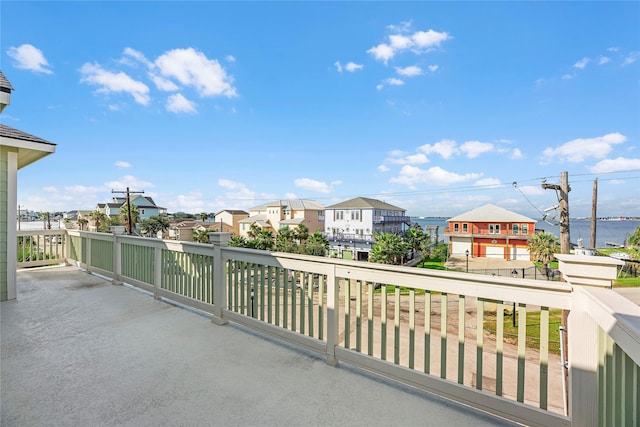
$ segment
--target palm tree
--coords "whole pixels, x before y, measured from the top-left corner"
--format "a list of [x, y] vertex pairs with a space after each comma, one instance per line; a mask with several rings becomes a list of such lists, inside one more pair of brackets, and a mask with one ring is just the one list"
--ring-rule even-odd
[[299, 244], [303, 244], [309, 237], [309, 229], [303, 224], [299, 224], [296, 228], [294, 232], [294, 236], [296, 240], [297, 240]]
[[296, 252], [296, 245], [294, 241], [294, 232], [287, 226], [283, 226], [285, 227], [280, 228], [276, 237], [275, 246], [275, 251], [294, 253]]
[[228, 245], [231, 247], [238, 247], [245, 248], [249, 246], [247, 240], [242, 236], [233, 235], [229, 240]]
[[422, 244], [429, 241], [430, 235], [425, 233], [420, 225], [416, 223], [412, 223], [409, 229], [405, 231], [403, 237], [406, 242], [409, 246], [413, 256], [415, 252], [421, 251], [421, 249], [424, 245]]
[[89, 221], [85, 218], [79, 218], [77, 222], [78, 222], [79, 227], [81, 231], [85, 229], [84, 228], [88, 223]]
[[256, 237], [252, 241], [254, 248], [258, 249], [267, 250], [272, 250], [274, 242], [274, 238], [271, 230], [261, 230]]
[[528, 239], [527, 244], [528, 248], [534, 259], [534, 261], [542, 263], [543, 270], [546, 274], [548, 271], [548, 264], [555, 258], [555, 254], [560, 252], [560, 245], [556, 236], [549, 233], [543, 232], [541, 233], [537, 233], [533, 235]]
[[249, 230], [247, 233], [248, 237], [252, 239], [255, 239], [258, 235], [260, 233], [261, 229], [256, 223], [252, 223]]
[[328, 240], [321, 231], [317, 231], [310, 235], [305, 246], [305, 252], [310, 255], [321, 256], [326, 256], [329, 246], [329, 242]]
[[106, 214], [97, 209], [89, 214], [89, 218], [94, 221], [94, 223], [97, 232], [102, 232], [107, 231], [105, 227], [108, 227], [108, 218]]
[[159, 232], [165, 232], [170, 227], [169, 221], [165, 217], [161, 216], [151, 216], [148, 220], [144, 220], [140, 222], [140, 230], [142, 234], [148, 237], [156, 237]]
[[192, 239], [194, 242], [203, 243], [209, 243], [209, 234], [210, 230], [204, 229], [199, 229], [194, 231]]
[[203, 212], [199, 214], [200, 217], [203, 222], [207, 220], [209, 218], [209, 214], [205, 212]]
[[[120, 211], [120, 216], [124, 224], [128, 234], [133, 234], [134, 231], [139, 220], [139, 215], [140, 217], [139, 211], [136, 205], [130, 204], [131, 221], [129, 223], [129, 209], [126, 203], [121, 206]], [[129, 224], [131, 224], [131, 231], [129, 228]]]
[[369, 260], [372, 262], [397, 265], [401, 264], [409, 249], [408, 244], [399, 236], [389, 233], [376, 233], [374, 236], [375, 242], [369, 255]]

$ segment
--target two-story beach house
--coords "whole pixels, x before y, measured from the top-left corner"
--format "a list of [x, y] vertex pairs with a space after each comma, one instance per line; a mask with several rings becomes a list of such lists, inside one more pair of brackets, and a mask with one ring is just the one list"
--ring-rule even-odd
[[[16, 285], [17, 237], [17, 178], [18, 170], [35, 162], [46, 156], [55, 152], [55, 144], [46, 140], [0, 123], [0, 301], [15, 299], [17, 294]], [[10, 103], [10, 98], [13, 87], [0, 69], [0, 114]]]
[[535, 231], [536, 220], [492, 204], [487, 204], [477, 208], [448, 219], [448, 230], [445, 230], [445, 236], [449, 236], [449, 254], [455, 256], [468, 256], [519, 260], [530, 260], [531, 256], [527, 247], [527, 241]]
[[310, 234], [315, 232], [324, 230], [324, 206], [312, 200], [294, 199], [289, 200], [278, 200], [265, 204], [251, 208], [248, 217], [239, 221], [239, 236], [247, 237], [252, 225], [256, 225], [261, 229], [274, 231], [274, 235], [281, 228], [285, 226], [294, 229], [301, 224], [307, 227]]
[[[151, 197], [138, 194], [129, 196], [131, 205], [135, 205], [137, 207], [139, 214], [139, 219], [144, 220], [167, 213], [167, 208], [157, 206], [153, 199]], [[111, 203], [99, 203], [95, 209], [106, 214], [109, 218], [120, 215], [120, 211], [123, 205], [126, 205], [127, 201], [126, 197], [114, 197]]]
[[240, 235], [240, 221], [249, 217], [249, 213], [243, 210], [231, 209], [227, 209], [219, 211], [215, 215], [215, 223], [222, 223], [222, 231], [231, 232], [235, 235]]
[[367, 260], [373, 243], [375, 242], [374, 233], [381, 233], [402, 234], [410, 224], [410, 217], [406, 215], [406, 210], [379, 200], [362, 197], [357, 197], [325, 208], [325, 234], [330, 243], [330, 255], [345, 259]]

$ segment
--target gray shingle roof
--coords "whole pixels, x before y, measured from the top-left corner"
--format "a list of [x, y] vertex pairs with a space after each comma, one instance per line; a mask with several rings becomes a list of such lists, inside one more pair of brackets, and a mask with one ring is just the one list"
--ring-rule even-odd
[[0, 71], [0, 89], [1, 89], [6, 92], [6, 91], [10, 91], [14, 89], [9, 81], [5, 76], [1, 70]]
[[3, 124], [0, 124], [0, 136], [2, 137], [15, 139], [38, 143], [41, 143], [55, 146], [56, 144], [46, 140], [38, 137], [19, 130]]
[[447, 222], [459, 222], [461, 221], [476, 222], [537, 222], [536, 220], [498, 206], [491, 204], [487, 204], [448, 219]]
[[388, 210], [405, 211], [405, 209], [398, 207], [376, 199], [367, 198], [363, 197], [358, 197], [326, 207], [326, 209], [354, 209], [365, 208], [381, 210]]

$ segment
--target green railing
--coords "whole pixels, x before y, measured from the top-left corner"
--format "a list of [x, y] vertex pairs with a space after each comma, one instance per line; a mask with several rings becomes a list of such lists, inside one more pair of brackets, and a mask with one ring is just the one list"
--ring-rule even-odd
[[[230, 320], [324, 355], [330, 365], [342, 361], [522, 424], [531, 425], [637, 425], [638, 415], [638, 363], [640, 356], [640, 308], [608, 289], [532, 280], [467, 274], [226, 247], [228, 233], [212, 233], [213, 244], [182, 243], [143, 238], [71, 231], [68, 241], [69, 262], [112, 278], [115, 283], [125, 282], [152, 292], [156, 298], [167, 298], [210, 313], [214, 322], [221, 325]], [[568, 394], [563, 387], [566, 366], [560, 358], [551, 318], [569, 311]]]

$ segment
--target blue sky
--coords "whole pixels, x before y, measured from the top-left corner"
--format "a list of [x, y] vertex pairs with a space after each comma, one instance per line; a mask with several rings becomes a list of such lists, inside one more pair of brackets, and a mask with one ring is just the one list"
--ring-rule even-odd
[[0, 117], [3, 123], [57, 143], [56, 153], [19, 171], [18, 204], [31, 210], [91, 209], [114, 196], [110, 190], [142, 190], [170, 212], [214, 212], [224, 209], [245, 209], [279, 198], [306, 198], [328, 205], [358, 196], [375, 197], [401, 207], [416, 216], [452, 216], [489, 202], [536, 218], [557, 202], [555, 192], [540, 188], [543, 179], [556, 184], [562, 171], [570, 173], [570, 216], [590, 216], [593, 179], [599, 178], [599, 216], [640, 215], [640, 2], [57, 2], [1, 1], [1, 68], [14, 87], [11, 104]]

